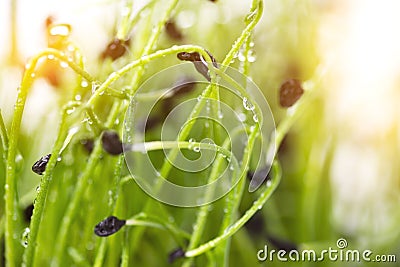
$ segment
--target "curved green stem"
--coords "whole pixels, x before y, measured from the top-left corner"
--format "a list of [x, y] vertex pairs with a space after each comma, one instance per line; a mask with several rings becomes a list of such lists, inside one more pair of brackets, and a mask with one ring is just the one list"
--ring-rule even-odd
[[[201, 237], [203, 234], [209, 212], [209, 206], [204, 204], [200, 209], [197, 215], [196, 221], [193, 227], [194, 230], [191, 237], [188, 249], [192, 249], [196, 247], [200, 241]], [[218, 174], [222, 161], [223, 163], [223, 158], [219, 156], [215, 160], [212, 171], [208, 180], [208, 184], [214, 181], [218, 178]], [[209, 202], [210, 198], [212, 194], [212, 190], [208, 189], [205, 193], [204, 197], [206, 202]], [[227, 149], [231, 145], [230, 138], [227, 138], [222, 147], [223, 149]], [[192, 259], [188, 259], [182, 266], [189, 267], [192, 263]], [[239, 166], [235, 166], [235, 170], [237, 170]]]
[[[55, 257], [53, 258], [54, 264], [58, 265], [61, 262], [63, 262], [65, 248], [69, 230], [73, 219], [76, 213], [79, 209], [78, 208], [80, 201], [87, 187], [88, 180], [92, 172], [97, 164], [99, 159], [102, 152], [102, 148], [100, 142], [96, 141], [95, 147], [90, 156], [87, 164], [85, 169], [82, 174], [78, 179], [78, 182], [76, 186], [75, 191], [70, 202], [68, 206], [65, 214], [61, 223], [60, 230], [55, 242], [56, 246]], [[107, 122], [106, 127], [112, 126], [119, 112], [120, 103], [116, 102], [113, 106], [109, 117]]]
[[126, 225], [147, 226], [165, 230], [169, 232], [174, 238], [177, 242], [181, 239], [177, 237], [180, 237], [187, 239], [190, 239], [191, 235], [185, 231], [173, 225], [174, 224], [167, 223], [163, 220], [158, 217], [150, 215], [143, 213], [139, 213], [139, 214], [127, 220]]
[[58, 156], [62, 148], [67, 132], [68, 128], [66, 122], [67, 110], [76, 105], [78, 105], [77, 103], [71, 102], [72, 104], [66, 105], [62, 113], [62, 116], [59, 128], [59, 133], [52, 150], [52, 156], [49, 161], [46, 167], [46, 170], [41, 180], [39, 187], [40, 189], [37, 194], [33, 212], [31, 219], [30, 226], [30, 233], [28, 241], [28, 245], [24, 253], [23, 257], [23, 261], [25, 266], [32, 266], [36, 247], [37, 237], [41, 220], [42, 220], [43, 213], [48, 193], [49, 186], [52, 179], [52, 174], [56, 164]]
[[[244, 150], [243, 159], [241, 163], [240, 173], [245, 177], [241, 177], [239, 182], [237, 186], [233, 191], [229, 193], [226, 200], [226, 204], [224, 208], [225, 214], [222, 223], [220, 227], [220, 234], [223, 234], [226, 228], [233, 223], [235, 212], [238, 208], [240, 204], [243, 193], [244, 188], [248, 169], [251, 156], [256, 139], [259, 134], [259, 126], [260, 125], [256, 124], [255, 128], [250, 134], [247, 144]], [[222, 257], [216, 257], [222, 260], [222, 262], [218, 262], [220, 266], [228, 266], [228, 261], [230, 244], [230, 240], [229, 238], [223, 242], [226, 244], [221, 244], [216, 250], [216, 254]]]
[[3, 118], [1, 111], [1, 108], [0, 110], [0, 140], [2, 144], [3, 149], [3, 158], [5, 165], [7, 160], [8, 144], [8, 136], [7, 132]]
[[[63, 53], [53, 49], [46, 49], [31, 59], [30, 61], [26, 66], [21, 85], [18, 91], [17, 99], [14, 110], [14, 115], [12, 121], [10, 134], [9, 147], [7, 161], [6, 181], [5, 186], [6, 210], [6, 242], [7, 252], [6, 252], [8, 264], [14, 266], [15, 257], [14, 253], [15, 247], [15, 235], [19, 235], [15, 231], [14, 221], [13, 217], [17, 215], [16, 205], [17, 201], [16, 196], [16, 184], [15, 169], [16, 165], [15, 160], [17, 150], [20, 128], [25, 105], [29, 89], [34, 81], [34, 72], [38, 62], [41, 58], [51, 55], [58, 59], [66, 62], [74, 71], [88, 79], [92, 79], [90, 75], [83, 70], [76, 64], [68, 59]], [[33, 247], [28, 245], [27, 251], [28, 249], [30, 254]]]
[[185, 257], [194, 257], [206, 252], [215, 247], [219, 245], [229, 237], [236, 233], [259, 209], [261, 209], [280, 183], [281, 175], [281, 168], [277, 160], [272, 164], [273, 177], [270, 185], [265, 187], [265, 188], [257, 200], [253, 202], [252, 206], [247, 210], [245, 214], [232, 225], [228, 227], [224, 230], [223, 234], [217, 237], [194, 249], [189, 250], [185, 253]]
[[146, 4], [138, 11], [134, 14], [132, 11], [133, 2], [133, 0], [126, 1], [125, 7], [125, 10], [129, 9], [129, 12], [123, 11], [126, 12], [126, 17], [124, 13], [123, 15], [124, 15], [118, 29], [116, 37], [121, 40], [125, 40], [128, 39], [129, 35], [133, 28], [137, 23], [140, 19], [143, 12], [147, 10], [153, 6], [157, 1], [153, 0]]

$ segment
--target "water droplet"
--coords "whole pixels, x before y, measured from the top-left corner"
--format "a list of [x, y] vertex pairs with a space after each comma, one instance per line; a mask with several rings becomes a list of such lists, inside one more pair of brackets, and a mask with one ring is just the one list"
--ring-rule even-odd
[[36, 192], [39, 192], [40, 190], [40, 186], [37, 186], [36, 188]]
[[50, 35], [55, 36], [65, 36], [65, 37], [69, 35], [71, 31], [71, 26], [68, 24], [58, 24], [53, 26], [52, 26], [49, 31]]
[[256, 123], [260, 120], [258, 120], [258, 117], [255, 113], [253, 116], [254, 123], [255, 121]]
[[200, 152], [200, 146], [195, 146], [193, 149], [194, 152]]
[[30, 77], [31, 75], [31, 78], [35, 78], [35, 73], [31, 73]]
[[246, 97], [244, 97], [243, 100], [243, 105], [245, 109], [251, 111], [255, 109], [255, 107], [250, 103]]
[[15, 158], [16, 170], [18, 172], [23, 169], [24, 163], [24, 159], [21, 154], [18, 153]]
[[82, 99], [81, 95], [75, 95], [74, 99], [77, 101], [80, 101]]
[[25, 228], [23, 233], [22, 234], [21, 242], [22, 246], [26, 248], [28, 245], [29, 236], [30, 232], [30, 228], [26, 227], [28, 228]]
[[266, 185], [268, 187], [270, 187], [272, 185], [272, 181], [271, 180], [267, 180]]
[[219, 119], [223, 119], [224, 116], [221, 110], [219, 110], [218, 113], [218, 117]]
[[46, 57], [50, 60], [54, 60], [55, 58], [56, 57], [52, 54], [51, 54]]
[[73, 107], [71, 108], [66, 110], [66, 112], [68, 115], [72, 114], [75, 110], [77, 108]]
[[245, 23], [249, 24], [250, 22], [254, 20], [255, 16], [257, 11], [256, 10], [252, 12], [245, 17]]
[[248, 61], [251, 63], [252, 63], [256, 61], [256, 55], [254, 51], [255, 50], [249, 50], [247, 56]]
[[67, 68], [68, 67], [68, 63], [64, 61], [62, 61], [61, 60], [60, 65], [62, 68]]
[[190, 138], [189, 141], [189, 143], [192, 143], [197, 141], [193, 138]]
[[246, 115], [243, 113], [239, 113], [238, 115], [238, 119], [242, 122], [246, 121]]
[[201, 101], [202, 97], [200, 94], [197, 98], [198, 101]]
[[70, 62], [74, 61], [72, 60], [74, 59], [70, 56], [66, 59]]
[[92, 93], [93, 93], [98, 89], [99, 85], [97, 82], [92, 82]]
[[238, 55], [238, 59], [239, 61], [244, 62], [246, 60], [246, 56], [245, 56], [243, 48], [240, 48]]
[[70, 43], [67, 47], [67, 50], [71, 52], [74, 52], [75, 50], [75, 46], [74, 46], [71, 44]]
[[85, 88], [86, 87], [88, 86], [88, 82], [85, 80], [84, 79], [81, 83], [81, 87]]

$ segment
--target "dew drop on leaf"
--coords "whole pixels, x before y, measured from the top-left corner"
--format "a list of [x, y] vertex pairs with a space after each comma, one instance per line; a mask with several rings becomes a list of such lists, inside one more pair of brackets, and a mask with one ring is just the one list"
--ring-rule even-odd
[[29, 236], [30, 232], [30, 228], [26, 227], [28, 228], [25, 228], [23, 233], [22, 234], [21, 242], [22, 246], [26, 248], [28, 245]]

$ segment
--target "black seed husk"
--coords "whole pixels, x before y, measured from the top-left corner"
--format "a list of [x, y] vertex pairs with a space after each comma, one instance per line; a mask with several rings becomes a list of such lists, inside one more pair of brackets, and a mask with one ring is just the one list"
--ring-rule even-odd
[[304, 92], [300, 81], [296, 79], [289, 79], [282, 84], [280, 88], [279, 95], [279, 101], [281, 106], [284, 107], [290, 107], [295, 104], [302, 95]]
[[[183, 61], [191, 61], [194, 65], [197, 71], [201, 74], [209, 81], [210, 81], [209, 71], [208, 66], [204, 59], [202, 58], [198, 52], [181, 52], [177, 54], [177, 58]], [[213, 57], [209, 51], [205, 50], [210, 57], [214, 66], [218, 69], [218, 64], [214, 57]]]
[[51, 154], [49, 154], [44, 156], [34, 163], [32, 167], [32, 171], [40, 175], [42, 175], [46, 169], [46, 167], [50, 158]]
[[127, 52], [130, 41], [130, 39], [126, 40], [121, 40], [117, 38], [110, 42], [102, 53], [101, 56], [102, 59], [110, 58], [114, 61], [119, 58], [121, 57]]
[[108, 153], [112, 155], [118, 155], [122, 153], [123, 153], [123, 145], [119, 137], [118, 133], [117, 133], [113, 131], [104, 131], [102, 135], [102, 145], [104, 150]]
[[174, 250], [169, 254], [168, 261], [170, 264], [174, 262], [176, 260], [180, 258], [184, 257], [185, 253], [185, 251], [181, 248], [180, 247]]
[[120, 230], [126, 223], [126, 220], [121, 220], [114, 216], [110, 216], [96, 225], [94, 229], [94, 233], [99, 236], [101, 237], [105, 237], [113, 234]]

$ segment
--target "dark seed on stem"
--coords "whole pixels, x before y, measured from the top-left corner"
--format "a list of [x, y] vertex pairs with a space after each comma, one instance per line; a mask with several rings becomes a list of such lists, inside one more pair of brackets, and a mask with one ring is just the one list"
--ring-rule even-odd
[[302, 95], [304, 91], [299, 80], [295, 79], [289, 79], [281, 85], [279, 95], [279, 101], [281, 106], [284, 107], [290, 107], [295, 104]]
[[114, 216], [110, 216], [96, 225], [94, 231], [95, 234], [101, 237], [105, 237], [113, 234], [120, 230], [126, 223], [126, 220], [121, 220]]
[[119, 58], [121, 57], [127, 52], [130, 41], [130, 39], [126, 40], [121, 40], [117, 38], [116, 38], [107, 45], [106, 49], [102, 52], [101, 57], [103, 60], [109, 57], [110, 58], [114, 61]]
[[200, 54], [197, 52], [191, 52], [193, 53], [187, 52], [181, 52], [177, 54], [177, 58], [184, 61], [192, 61], [200, 60]]
[[[177, 58], [183, 61], [192, 61], [197, 71], [201, 74], [209, 81], [210, 81], [209, 71], [208, 66], [206, 62], [201, 55], [197, 52], [181, 52], [177, 54]], [[205, 50], [210, 57], [213, 64], [216, 68], [218, 68], [218, 64], [214, 57], [211, 54], [211, 53], [206, 50]]]
[[180, 248], [178, 248], [174, 250], [169, 254], [168, 261], [170, 264], [174, 262], [176, 260], [180, 258], [184, 257], [185, 253], [183, 249], [179, 247]]
[[51, 154], [49, 154], [44, 156], [34, 163], [32, 167], [32, 171], [40, 175], [42, 175], [46, 169], [46, 167], [49, 161]]
[[176, 21], [170, 20], [166, 22], [165, 26], [166, 32], [170, 38], [174, 39], [175, 40], [181, 40], [183, 39], [183, 35], [180, 30], [177, 26], [175, 22]]
[[102, 135], [102, 143], [103, 149], [107, 152], [112, 155], [118, 155], [122, 153], [123, 153], [123, 145], [119, 137], [118, 133], [117, 133], [114, 131], [104, 131]]

